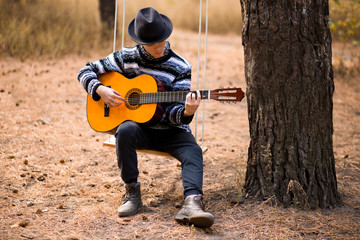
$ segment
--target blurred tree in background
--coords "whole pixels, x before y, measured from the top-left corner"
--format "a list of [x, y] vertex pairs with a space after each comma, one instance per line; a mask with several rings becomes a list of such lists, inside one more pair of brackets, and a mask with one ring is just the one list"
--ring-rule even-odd
[[113, 28], [114, 27], [115, 17], [115, 7], [116, 1], [114, 0], [99, 0], [100, 20], [101, 18], [102, 25], [102, 29], [106, 39], [109, 39]]

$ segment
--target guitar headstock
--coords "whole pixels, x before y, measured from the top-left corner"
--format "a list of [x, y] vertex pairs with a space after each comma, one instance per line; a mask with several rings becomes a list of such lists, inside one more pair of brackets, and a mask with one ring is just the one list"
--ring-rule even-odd
[[210, 92], [210, 99], [211, 99], [223, 102], [240, 102], [244, 97], [244, 92], [240, 89], [242, 88], [226, 88], [222, 89], [218, 89], [212, 90]]

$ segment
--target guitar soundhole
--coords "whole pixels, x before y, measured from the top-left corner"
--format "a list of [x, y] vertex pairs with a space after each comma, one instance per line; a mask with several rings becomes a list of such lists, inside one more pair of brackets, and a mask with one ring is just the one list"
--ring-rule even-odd
[[132, 88], [126, 95], [126, 99], [125, 103], [127, 108], [131, 110], [134, 110], [138, 109], [141, 105], [139, 104], [140, 100], [140, 96], [141, 90], [137, 88]]

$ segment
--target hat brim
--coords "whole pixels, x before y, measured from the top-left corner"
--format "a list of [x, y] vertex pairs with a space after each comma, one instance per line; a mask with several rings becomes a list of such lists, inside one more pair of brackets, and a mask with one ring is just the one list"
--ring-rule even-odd
[[128, 27], [128, 33], [132, 40], [139, 44], [145, 45], [152, 44], [163, 41], [164, 40], [168, 38], [171, 34], [173, 30], [173, 25], [171, 20], [166, 16], [162, 14], [160, 14], [166, 26], [165, 30], [162, 34], [162, 35], [157, 38], [157, 39], [150, 42], [145, 41], [135, 34], [135, 26], [134, 28], [135, 22], [135, 18], [131, 21]]

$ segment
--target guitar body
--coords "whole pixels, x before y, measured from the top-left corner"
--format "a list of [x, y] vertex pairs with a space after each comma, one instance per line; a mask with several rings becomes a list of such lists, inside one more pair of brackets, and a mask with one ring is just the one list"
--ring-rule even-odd
[[[89, 124], [95, 131], [104, 132], [110, 131], [126, 120], [130, 120], [141, 123], [151, 122], [158, 118], [161, 118], [161, 105], [156, 103], [148, 104], [131, 104], [128, 102], [123, 102], [119, 107], [107, 107], [103, 100], [94, 101], [90, 95], [87, 96], [87, 117]], [[118, 92], [126, 99], [131, 95], [135, 95], [139, 93], [151, 93], [161, 91], [165, 91], [160, 81], [158, 81], [149, 75], [142, 75], [132, 79], [129, 79], [116, 72], [111, 72], [100, 75], [99, 79], [103, 84], [105, 86], [110, 87]]]
[[[162, 82], [149, 75], [141, 75], [133, 79], [129, 79], [116, 72], [111, 72], [100, 75], [99, 80], [104, 86], [109, 87], [117, 91], [126, 100], [117, 107], [108, 107], [101, 98], [99, 101], [94, 101], [89, 94], [87, 98], [87, 117], [89, 124], [95, 131], [104, 132], [109, 132], [125, 121], [130, 120], [139, 123], [147, 123], [152, 124], [157, 122], [162, 118], [164, 111], [164, 104], [172, 102], [185, 101], [187, 94], [192, 91], [171, 91], [165, 92], [165, 88]], [[244, 92], [239, 88], [229, 88], [223, 89], [206, 90], [200, 91], [200, 95], [201, 99], [211, 99], [224, 102], [240, 102], [244, 96]]]

